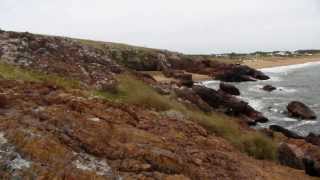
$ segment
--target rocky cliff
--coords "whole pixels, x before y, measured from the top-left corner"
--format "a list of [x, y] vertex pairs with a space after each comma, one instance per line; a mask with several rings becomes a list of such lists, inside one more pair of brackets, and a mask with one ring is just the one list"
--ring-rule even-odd
[[[163, 179], [167, 180], [202, 179], [310, 179], [303, 171], [281, 166], [268, 160], [257, 160], [252, 157], [260, 159], [273, 158], [269, 151], [273, 150], [268, 138], [263, 135], [256, 137], [256, 132], [241, 122], [225, 116], [226, 110], [236, 116], [243, 113], [233, 111], [242, 108], [248, 111], [244, 115], [251, 117], [257, 113], [242, 102], [237, 107], [233, 107], [236, 101], [234, 96], [194, 86], [189, 87], [179, 83], [163, 84], [157, 82], [149, 76], [134, 70], [159, 70], [175, 74], [177, 70], [214, 75], [219, 73], [222, 77], [224, 71], [233, 72], [241, 77], [232, 80], [246, 80], [267, 79], [261, 72], [239, 65], [230, 65], [191, 58], [185, 55], [157, 50], [142, 50], [129, 47], [114, 48], [107, 43], [99, 43], [91, 45], [87, 42], [66, 38], [35, 35], [28, 33], [21, 33], [0, 31], [0, 40], [0, 179]], [[207, 100], [206, 96], [222, 98], [221, 103]], [[128, 75], [130, 80], [122, 81]]]

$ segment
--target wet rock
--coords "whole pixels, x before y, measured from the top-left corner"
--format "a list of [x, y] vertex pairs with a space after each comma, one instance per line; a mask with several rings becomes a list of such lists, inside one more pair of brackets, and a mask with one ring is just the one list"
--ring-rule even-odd
[[232, 95], [239, 96], [240, 94], [240, 92], [238, 88], [233, 85], [224, 83], [220, 83], [220, 89], [225, 92]]
[[277, 88], [270, 85], [266, 85], [262, 88], [264, 91], [271, 92], [277, 89]]
[[292, 101], [294, 102], [289, 103], [287, 107], [288, 112], [290, 117], [293, 117], [303, 119], [311, 119], [309, 120], [315, 119], [317, 118], [315, 112], [313, 111], [306, 105], [301, 102], [296, 101]]
[[278, 125], [272, 125], [268, 128], [271, 129], [273, 131], [282, 133], [283, 134], [287, 137], [290, 138], [299, 139], [303, 139], [303, 137], [294, 132], [287, 129]]

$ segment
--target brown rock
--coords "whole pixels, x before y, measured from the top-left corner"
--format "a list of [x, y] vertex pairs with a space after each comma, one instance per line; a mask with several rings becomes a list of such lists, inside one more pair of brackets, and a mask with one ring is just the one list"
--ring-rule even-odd
[[293, 144], [290, 144], [285, 143], [281, 144], [278, 150], [278, 158], [281, 164], [292, 167], [293, 168], [300, 169], [305, 169], [303, 161], [304, 155], [303, 149], [302, 149], [297, 146]]
[[265, 91], [271, 92], [277, 89], [277, 88], [270, 85], [265, 85], [262, 89]]
[[239, 96], [240, 94], [240, 92], [238, 88], [237, 88], [233, 85], [224, 83], [220, 83], [220, 89], [225, 92], [232, 95]]
[[0, 94], [0, 108], [4, 108], [8, 107], [9, 103], [8, 97], [4, 94]]
[[304, 119], [315, 119], [317, 118], [315, 113], [306, 105], [301, 102], [295, 101], [294, 101], [290, 103], [289, 104], [287, 107], [288, 112], [290, 117], [292, 117]]

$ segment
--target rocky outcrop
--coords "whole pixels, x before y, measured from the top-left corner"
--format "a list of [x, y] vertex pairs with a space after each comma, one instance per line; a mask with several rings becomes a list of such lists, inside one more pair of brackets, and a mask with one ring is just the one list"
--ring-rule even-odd
[[300, 139], [301, 139], [305, 138], [301, 136], [296, 133], [285, 128], [278, 125], [272, 125], [268, 128], [271, 129], [273, 131], [282, 133], [284, 135], [289, 138]]
[[202, 86], [193, 86], [193, 88], [194, 92], [202, 98], [202, 100], [209, 104], [211, 107], [223, 109], [226, 114], [236, 116], [242, 116], [245, 121], [250, 125], [253, 125], [259, 122], [260, 123], [264, 123], [268, 121], [268, 119], [264, 117], [261, 113], [257, 111], [245, 102], [240, 100], [235, 97], [225, 93], [216, 91], [216, 90]]
[[7, 63], [20, 66], [29, 69], [40, 71], [70, 78], [80, 80], [87, 86], [93, 86], [99, 89], [104, 90], [114, 89], [115, 82], [114, 75], [122, 72], [124, 69], [112, 60], [111, 60], [106, 52], [92, 47], [83, 45], [74, 40], [67, 38], [35, 35], [28, 33], [2, 32], [4, 33], [0, 33], [0, 59], [2, 63]]
[[181, 88], [176, 88], [174, 89], [176, 94], [178, 97], [188, 101], [192, 104], [196, 105], [198, 108], [205, 112], [209, 112], [213, 111], [213, 108], [208, 104], [197, 94], [192, 90], [193, 89], [183, 87]]
[[238, 88], [231, 84], [221, 83], [220, 84], [220, 90], [221, 90], [231, 95], [239, 96], [240, 94], [240, 92]]
[[0, 179], [7, 179], [18, 178], [23, 179], [29, 178], [56, 179], [77, 179], [81, 180], [92, 179], [234, 179], [243, 180], [257, 178], [302, 179], [306, 176], [300, 172], [265, 161], [261, 162], [250, 158], [237, 151], [223, 139], [210, 134], [204, 129], [195, 123], [187, 120], [182, 116], [171, 112], [166, 116], [153, 111], [134, 106], [93, 98], [74, 90], [67, 91], [60, 88], [54, 88], [47, 84], [4, 80], [0, 78], [0, 93], [5, 94], [9, 104], [6, 108], [0, 107], [0, 166]]
[[302, 119], [315, 119], [317, 118], [315, 112], [314, 112], [306, 105], [301, 102], [296, 101], [292, 101], [294, 102], [289, 103], [287, 107], [288, 113], [290, 117], [292, 117]]
[[266, 85], [262, 88], [264, 91], [271, 92], [277, 89], [276, 87], [270, 85]]
[[318, 147], [306, 142], [303, 140], [299, 140], [289, 139], [288, 141], [281, 144], [278, 151], [278, 158], [280, 163], [294, 168], [299, 169], [305, 170], [306, 173], [312, 176], [320, 176], [320, 150]]
[[231, 64], [233, 65], [224, 65], [224, 68], [220, 69], [220, 71], [216, 72], [215, 78], [219, 80], [225, 81], [228, 82], [238, 82], [247, 81], [266, 80], [270, 78], [262, 72], [249, 67], [244, 65], [237, 65]]

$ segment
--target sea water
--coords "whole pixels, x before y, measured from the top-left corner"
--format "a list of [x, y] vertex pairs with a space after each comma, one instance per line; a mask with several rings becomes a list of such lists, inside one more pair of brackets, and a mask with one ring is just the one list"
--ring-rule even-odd
[[[241, 98], [257, 110], [263, 113], [270, 121], [267, 123], [257, 125], [257, 128], [263, 128], [274, 124], [282, 126], [299, 134], [305, 136], [312, 132], [316, 134], [320, 134], [320, 62], [314, 62], [310, 63], [262, 69], [260, 70], [271, 77], [271, 79], [266, 81], [232, 83], [241, 90]], [[286, 106], [292, 101], [301, 101], [310, 107], [317, 115], [319, 119], [313, 120], [298, 120], [293, 118], [289, 118], [286, 112], [287, 111]], [[206, 86], [214, 89], [218, 89], [220, 81], [208, 81], [202, 83]], [[278, 89], [272, 92], [267, 92], [261, 89], [265, 85], [272, 85]]]

